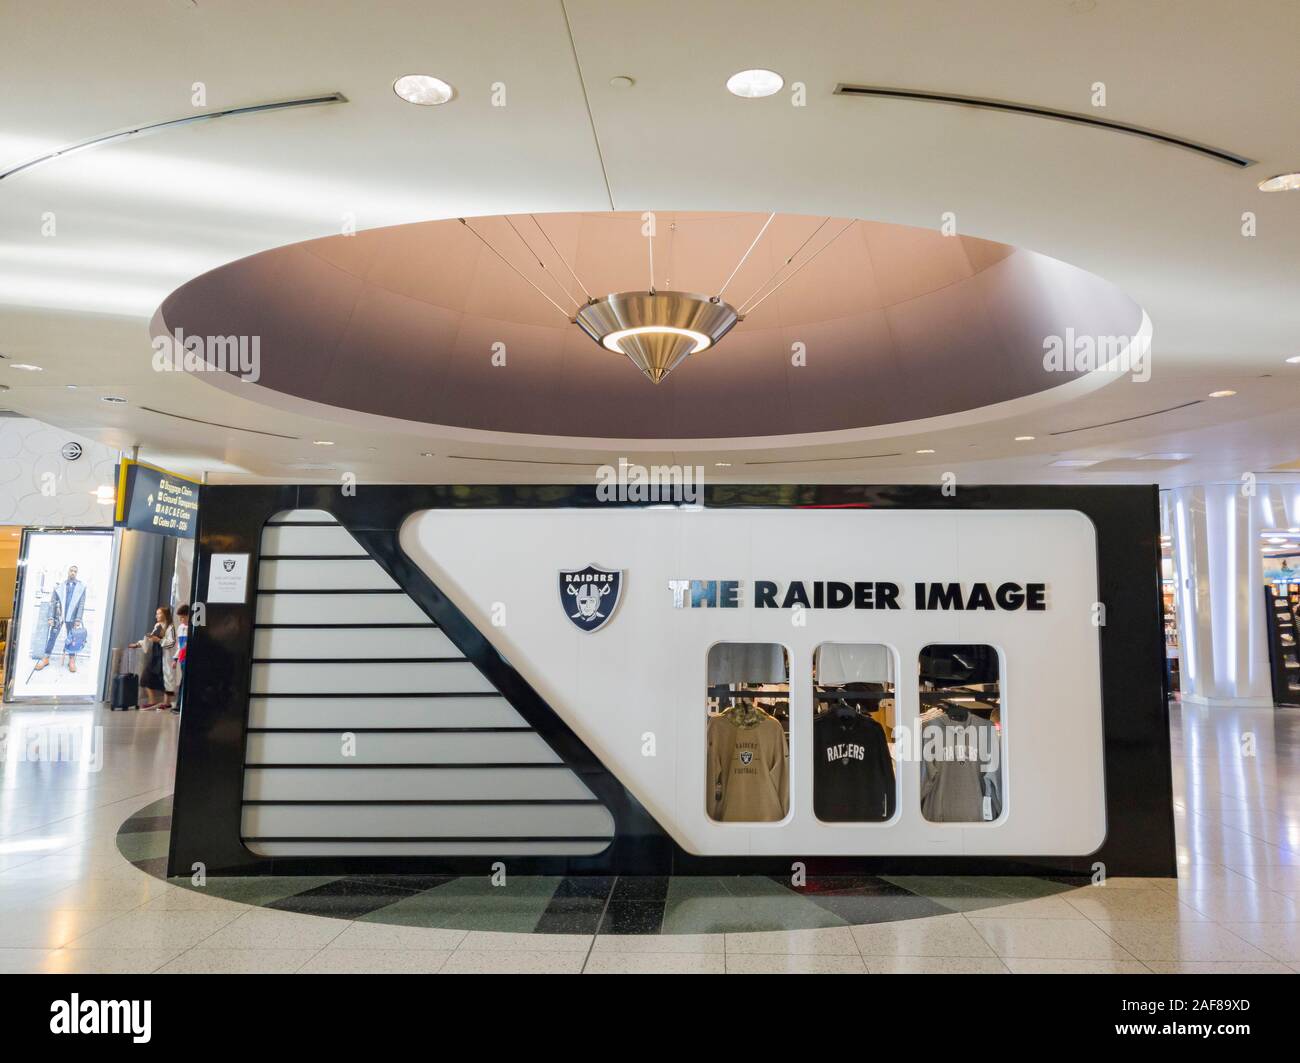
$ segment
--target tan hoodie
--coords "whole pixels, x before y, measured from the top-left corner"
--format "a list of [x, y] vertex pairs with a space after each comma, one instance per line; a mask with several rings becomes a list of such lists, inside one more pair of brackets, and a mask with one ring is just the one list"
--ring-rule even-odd
[[782, 726], [776, 719], [760, 711], [751, 726], [740, 724], [738, 715], [734, 710], [709, 719], [707, 732], [708, 780], [707, 809], [711, 817], [717, 820], [738, 822], [775, 821], [783, 819], [788, 811], [788, 776], [786, 742]]

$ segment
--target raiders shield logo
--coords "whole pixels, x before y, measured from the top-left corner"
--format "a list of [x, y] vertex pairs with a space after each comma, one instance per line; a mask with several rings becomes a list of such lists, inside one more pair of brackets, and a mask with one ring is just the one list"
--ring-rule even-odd
[[590, 633], [602, 628], [612, 616], [620, 600], [623, 574], [621, 570], [608, 570], [592, 564], [579, 570], [560, 570], [558, 585], [561, 605], [566, 615], [579, 630]]
[[234, 570], [236, 563], [234, 559], [227, 559], [223, 561], [223, 567], [226, 572], [231, 572]]
[[744, 750], [740, 752], [739, 757], [742, 764], [747, 766], [753, 761], [753, 752], [749, 750]]

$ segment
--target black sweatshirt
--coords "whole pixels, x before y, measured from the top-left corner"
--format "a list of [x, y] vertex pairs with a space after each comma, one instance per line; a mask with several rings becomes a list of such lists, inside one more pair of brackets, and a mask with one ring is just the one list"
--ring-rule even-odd
[[883, 728], [871, 718], [854, 713], [841, 715], [833, 708], [814, 721], [814, 809], [816, 817], [823, 821], [879, 821], [888, 819], [894, 814], [896, 798], [894, 770]]

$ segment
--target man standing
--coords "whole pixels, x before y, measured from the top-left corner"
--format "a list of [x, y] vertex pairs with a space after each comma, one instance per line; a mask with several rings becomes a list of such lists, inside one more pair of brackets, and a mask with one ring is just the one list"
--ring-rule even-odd
[[[49, 622], [49, 631], [42, 660], [36, 665], [35, 670], [42, 670], [49, 665], [49, 658], [58, 637], [60, 625], [65, 629], [65, 651], [74, 641], [72, 637], [73, 631], [82, 627], [82, 618], [85, 602], [85, 584], [77, 580], [78, 568], [74, 565], [69, 567], [66, 580], [56, 585], [51, 596], [51, 610]], [[67, 652], [68, 671], [76, 673], [75, 652]]]

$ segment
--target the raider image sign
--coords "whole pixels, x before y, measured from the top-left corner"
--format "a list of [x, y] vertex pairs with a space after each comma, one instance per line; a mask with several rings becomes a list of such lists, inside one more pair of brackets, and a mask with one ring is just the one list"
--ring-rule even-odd
[[592, 564], [578, 570], [561, 570], [559, 577], [559, 590], [561, 606], [574, 625], [584, 632], [593, 632], [605, 625], [614, 613], [621, 595], [622, 575], [621, 570], [608, 570]]

